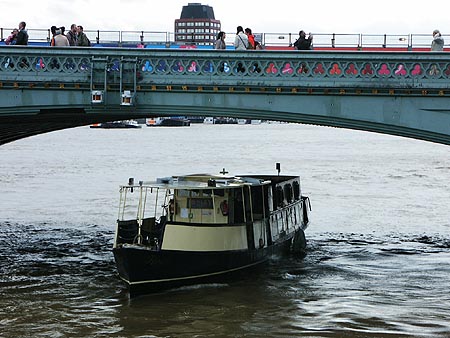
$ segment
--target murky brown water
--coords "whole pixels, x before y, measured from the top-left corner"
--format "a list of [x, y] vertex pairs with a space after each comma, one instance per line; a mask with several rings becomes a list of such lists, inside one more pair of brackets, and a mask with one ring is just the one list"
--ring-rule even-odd
[[[373, 134], [297, 125], [264, 125], [254, 126], [192, 126], [188, 128], [127, 130], [92, 130], [86, 127], [34, 137], [0, 147], [0, 183], [2, 190], [0, 211], [0, 337], [450, 337], [450, 188], [450, 148], [434, 144]], [[313, 223], [306, 233], [309, 246], [305, 259], [275, 257], [267, 266], [234, 282], [196, 286], [130, 299], [124, 285], [117, 277], [111, 249], [118, 202], [118, 186], [132, 176], [138, 179], [174, 174], [220, 170], [225, 167], [234, 173], [266, 173], [275, 171], [274, 162], [282, 162], [282, 172], [301, 174], [304, 193], [312, 199]]]

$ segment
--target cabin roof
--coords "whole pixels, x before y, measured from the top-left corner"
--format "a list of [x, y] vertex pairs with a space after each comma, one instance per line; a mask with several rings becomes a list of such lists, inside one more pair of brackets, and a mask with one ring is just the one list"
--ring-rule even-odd
[[190, 174], [192, 175], [175, 176], [158, 178], [156, 181], [141, 181], [137, 184], [133, 183], [134, 184], [123, 185], [123, 187], [137, 187], [141, 186], [157, 188], [172, 189], [216, 189], [235, 188], [247, 185], [256, 186], [270, 184], [272, 181], [262, 178], [260, 179], [256, 177], [219, 175], [201, 174]]

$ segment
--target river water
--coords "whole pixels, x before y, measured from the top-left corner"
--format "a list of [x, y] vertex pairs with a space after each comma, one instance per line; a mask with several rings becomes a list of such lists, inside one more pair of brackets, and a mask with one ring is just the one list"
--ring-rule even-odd
[[[32, 137], [0, 146], [0, 337], [450, 337], [450, 147], [441, 145], [385, 135], [331, 128], [289, 124], [262, 124], [258, 125], [195, 125], [179, 128], [144, 128], [137, 130], [105, 130], [82, 127]], [[301, 174], [303, 194], [310, 197], [312, 204], [312, 222], [306, 233], [309, 248], [305, 258], [275, 257], [262, 269], [237, 281], [218, 284], [200, 285], [130, 299], [124, 285], [117, 276], [111, 250], [118, 204], [118, 186], [127, 182], [129, 177], [139, 180], [171, 175], [202, 172], [217, 173], [224, 168], [234, 174], [275, 173], [275, 162], [280, 162], [283, 174]]]

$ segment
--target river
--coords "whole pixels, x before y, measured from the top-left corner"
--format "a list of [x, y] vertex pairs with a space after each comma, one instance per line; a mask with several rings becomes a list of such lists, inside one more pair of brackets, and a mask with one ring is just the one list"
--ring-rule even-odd
[[[450, 147], [422, 141], [358, 131], [292, 124], [228, 125], [194, 125], [187, 127], [114, 130], [91, 129], [87, 126], [30, 137], [0, 147], [0, 337], [450, 337]], [[306, 257], [275, 257], [261, 270], [238, 281], [189, 287], [130, 299], [124, 284], [118, 279], [111, 249], [119, 200], [118, 186], [127, 182], [129, 177], [139, 180], [171, 175], [203, 172], [217, 173], [224, 168], [232, 174], [275, 174], [275, 162], [281, 162], [281, 174], [301, 174], [303, 194], [309, 196], [312, 204], [311, 225], [307, 230], [308, 250]]]

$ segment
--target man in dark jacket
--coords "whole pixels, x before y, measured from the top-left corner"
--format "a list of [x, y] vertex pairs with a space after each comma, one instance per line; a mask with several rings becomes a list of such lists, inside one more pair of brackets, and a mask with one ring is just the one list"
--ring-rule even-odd
[[17, 33], [16, 42], [15, 44], [18, 45], [27, 45], [28, 43], [28, 34], [25, 28], [26, 28], [26, 23], [24, 22], [20, 22], [19, 25], [19, 32]]
[[83, 27], [80, 25], [78, 25], [77, 38], [77, 46], [86, 47], [90, 47], [91, 45], [90, 41], [86, 35], [83, 30]]
[[77, 34], [78, 28], [76, 24], [72, 24], [71, 27], [70, 31], [66, 34], [66, 36], [69, 42], [70, 46], [76, 46], [78, 45], [77, 40]]
[[301, 50], [310, 50], [311, 48], [313, 37], [311, 33], [309, 34], [308, 38], [306, 38], [306, 34], [302, 29], [299, 33], [299, 38], [295, 41], [294, 46], [296, 49]]

